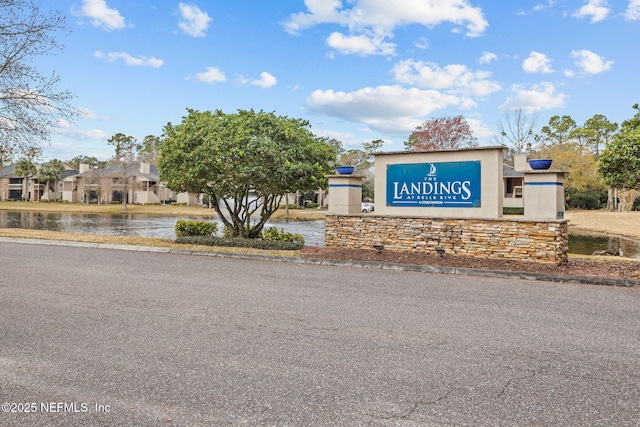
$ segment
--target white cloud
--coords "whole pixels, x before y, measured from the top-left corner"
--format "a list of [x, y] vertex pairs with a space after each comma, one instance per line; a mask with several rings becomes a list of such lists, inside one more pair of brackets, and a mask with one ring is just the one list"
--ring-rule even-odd
[[335, 139], [343, 142], [348, 139], [352, 139], [356, 137], [356, 135], [350, 132], [343, 132], [332, 130], [325, 130], [315, 129], [314, 134], [320, 137], [330, 138], [331, 139]]
[[640, 20], [640, 0], [630, 0], [627, 8], [625, 14], [625, 18], [628, 20]]
[[414, 46], [415, 46], [420, 49], [427, 49], [429, 46], [429, 39], [428, 39], [425, 37], [420, 37], [415, 43], [414, 41]]
[[206, 67], [206, 71], [201, 73], [196, 73], [196, 79], [203, 82], [207, 83], [222, 82], [226, 81], [226, 75], [216, 67]]
[[77, 109], [77, 113], [79, 117], [83, 119], [94, 120], [108, 120], [108, 117], [102, 116], [101, 116], [96, 112], [92, 110], [82, 107]]
[[338, 11], [342, 6], [341, 0], [305, 0], [305, 4], [309, 13], [301, 12], [290, 16], [288, 20], [283, 23], [285, 30], [292, 34], [297, 34], [302, 30], [323, 23], [335, 23], [343, 25], [347, 25], [349, 19], [346, 13]]
[[554, 0], [548, 0], [548, 1], [546, 4], [544, 3], [536, 5], [533, 9], [534, 11], [538, 11], [551, 7], [555, 4], [556, 1]]
[[499, 108], [500, 111], [513, 111], [521, 108], [526, 114], [532, 114], [538, 111], [555, 108], [559, 108], [563, 107], [568, 96], [562, 93], [556, 92], [555, 86], [549, 82], [544, 82], [527, 89], [520, 85], [514, 85], [512, 88], [514, 95], [508, 98]]
[[106, 140], [110, 136], [105, 132], [101, 130], [93, 129], [82, 129], [72, 128], [69, 123], [65, 120], [59, 120], [56, 127], [53, 129], [55, 133], [76, 139], [81, 140]]
[[[395, 45], [384, 42], [384, 38], [392, 37], [394, 29], [401, 26], [420, 25], [431, 28], [444, 23], [449, 23], [455, 25], [454, 32], [459, 32], [461, 27], [465, 28], [467, 36], [472, 37], [480, 36], [488, 26], [481, 9], [470, 5], [468, 0], [433, 1], [397, 0], [392, 2], [387, 0], [353, 0], [348, 2], [350, 8], [343, 7], [343, 2], [339, 0], [304, 0], [308, 11], [290, 15], [283, 25], [286, 31], [292, 34], [296, 34], [307, 28], [322, 24], [336, 24], [348, 27], [351, 34], [347, 36], [334, 34], [327, 40], [339, 45], [349, 42], [353, 44], [362, 45], [366, 39], [378, 46], [377, 54], [392, 54]], [[352, 46], [344, 52], [362, 54], [363, 49], [356, 49]], [[371, 34], [382, 35], [382, 39], [378, 40]]]
[[188, 35], [195, 37], [204, 37], [210, 21], [212, 20], [207, 13], [202, 11], [196, 6], [183, 3], [179, 3], [179, 7], [181, 19], [178, 24], [181, 29]]
[[334, 32], [328, 37], [327, 42], [328, 46], [344, 54], [357, 54], [362, 56], [377, 55], [394, 55], [396, 44], [384, 42], [384, 35], [368, 35], [346, 36], [338, 32]]
[[591, 17], [591, 23], [599, 22], [605, 19], [609, 13], [610, 9], [607, 0], [588, 0], [586, 5], [584, 5], [572, 15], [577, 18]]
[[575, 63], [584, 73], [591, 74], [598, 74], [611, 69], [614, 61], [607, 61], [602, 57], [591, 51], [587, 50], [581, 50], [579, 51], [572, 51], [571, 56], [573, 58], [577, 58]]
[[532, 51], [529, 57], [523, 61], [522, 67], [525, 72], [530, 73], [541, 73], [546, 74], [554, 72], [550, 65], [550, 61], [546, 55], [538, 52]]
[[104, 53], [100, 51], [94, 51], [94, 57], [106, 60], [108, 62], [112, 63], [120, 59], [124, 60], [125, 64], [128, 66], [144, 66], [148, 67], [157, 68], [163, 65], [164, 61], [160, 59], [153, 57], [149, 58], [142, 56], [134, 57], [129, 54], [125, 52], [114, 52]]
[[488, 128], [485, 123], [478, 119], [472, 118], [464, 118], [468, 123], [474, 135], [479, 138], [487, 138], [493, 135], [495, 132]]
[[484, 52], [483, 52], [479, 60], [479, 63], [483, 64], [487, 64], [498, 59], [497, 55], [493, 53], [486, 51]]
[[419, 86], [425, 88], [432, 89], [447, 90], [451, 93], [456, 94], [463, 94], [469, 96], [485, 96], [500, 89], [500, 85], [498, 83], [488, 80], [491, 75], [491, 72], [481, 71], [471, 71], [465, 65], [451, 64], [441, 68], [436, 64], [428, 62], [423, 62], [411, 60], [405, 60], [395, 65], [392, 71], [395, 80], [402, 83]]
[[343, 132], [332, 130], [315, 129], [313, 132], [316, 136], [339, 140], [342, 143], [344, 148], [352, 147], [355, 148], [362, 148], [362, 142], [369, 142], [370, 140], [361, 139], [361, 135], [357, 135], [353, 133], [349, 132]]
[[268, 88], [273, 86], [277, 84], [277, 80], [274, 76], [267, 72], [262, 72], [259, 79], [251, 81], [250, 84], [262, 87], [263, 88]]
[[108, 31], [117, 30], [125, 28], [125, 21], [117, 9], [113, 9], [108, 6], [105, 0], [82, 0], [82, 5], [79, 11], [74, 11], [74, 14], [92, 19], [91, 22], [94, 26]]
[[316, 90], [307, 99], [307, 106], [312, 112], [339, 118], [351, 122], [366, 124], [375, 131], [407, 134], [423, 121], [419, 118], [448, 107], [461, 105], [464, 100], [456, 96], [444, 94], [435, 90], [424, 90], [416, 88], [407, 89], [398, 85], [390, 86], [368, 87], [352, 92], [338, 92], [331, 90]]

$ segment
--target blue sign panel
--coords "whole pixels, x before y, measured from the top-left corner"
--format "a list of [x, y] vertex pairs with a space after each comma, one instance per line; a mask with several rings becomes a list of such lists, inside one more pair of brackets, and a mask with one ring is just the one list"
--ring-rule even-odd
[[451, 162], [408, 164], [393, 164], [387, 166], [387, 206], [441, 207], [479, 207], [481, 200], [481, 168], [480, 161], [466, 161], [462, 162]]

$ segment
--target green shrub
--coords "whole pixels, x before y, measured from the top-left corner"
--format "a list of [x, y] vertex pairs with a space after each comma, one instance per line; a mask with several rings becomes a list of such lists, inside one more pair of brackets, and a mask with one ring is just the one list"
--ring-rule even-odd
[[196, 221], [179, 220], [175, 226], [175, 233], [177, 237], [190, 236], [213, 236], [217, 231], [218, 224], [216, 222]]
[[506, 215], [524, 215], [524, 208], [516, 207], [503, 207], [503, 214]]
[[607, 190], [588, 190], [580, 192], [574, 189], [567, 189], [565, 195], [566, 204], [568, 209], [579, 209], [596, 210], [601, 208], [606, 205], [607, 197]]
[[174, 206], [185, 206], [188, 204], [185, 202], [171, 202], [171, 205]]
[[223, 229], [223, 230], [222, 234], [224, 238], [232, 238], [233, 236], [232, 230], [228, 227], [225, 225]]
[[280, 230], [275, 227], [270, 227], [262, 230], [261, 234], [262, 240], [273, 241], [301, 242], [304, 246], [304, 238], [299, 234], [295, 234], [284, 231], [284, 229], [280, 229]]
[[319, 204], [317, 203], [312, 202], [308, 202], [307, 204], [306, 202], [306, 208], [313, 209], [318, 208]]
[[[289, 209], [300, 209], [300, 206], [297, 204], [289, 204]], [[280, 209], [284, 209], [287, 207], [283, 204], [278, 207]]]
[[264, 250], [299, 250], [305, 245], [301, 242], [281, 241], [255, 239], [233, 238], [223, 238], [215, 236], [183, 236], [176, 238], [175, 242], [182, 244], [193, 244], [210, 246], [231, 247], [237, 247], [250, 248]]

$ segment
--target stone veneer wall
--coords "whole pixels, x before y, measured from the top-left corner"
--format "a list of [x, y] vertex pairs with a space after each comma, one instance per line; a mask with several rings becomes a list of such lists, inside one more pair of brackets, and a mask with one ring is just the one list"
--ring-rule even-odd
[[568, 242], [568, 225], [566, 220], [554, 220], [542, 221], [514, 219], [472, 219], [436, 218], [359, 215], [345, 215], [327, 214], [325, 222], [325, 242], [327, 247], [342, 247], [374, 249], [374, 245], [381, 245], [387, 250], [414, 252], [436, 253], [435, 248], [444, 248], [447, 254], [456, 254], [481, 257], [491, 257], [552, 263], [562, 265], [567, 262]]

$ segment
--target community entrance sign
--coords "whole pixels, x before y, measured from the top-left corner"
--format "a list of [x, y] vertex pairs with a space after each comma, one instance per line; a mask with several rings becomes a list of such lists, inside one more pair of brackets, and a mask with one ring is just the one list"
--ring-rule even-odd
[[375, 153], [375, 213], [360, 213], [363, 176], [349, 175], [329, 175], [329, 211], [325, 219], [325, 242], [327, 246], [444, 254], [530, 260], [560, 264], [567, 263], [568, 233], [567, 222], [561, 219], [563, 211], [563, 171], [524, 171], [524, 218], [502, 218], [505, 193], [503, 160], [505, 147], [494, 146], [418, 152], [412, 151]]
[[504, 146], [494, 146], [418, 152], [412, 151], [375, 153], [375, 214], [386, 215], [413, 216], [439, 218], [502, 218], [503, 196], [503, 168]]
[[407, 164], [387, 164], [387, 183], [386, 200], [387, 206], [432, 207], [481, 207], [481, 161], [464, 161], [462, 162], [442, 162]]

